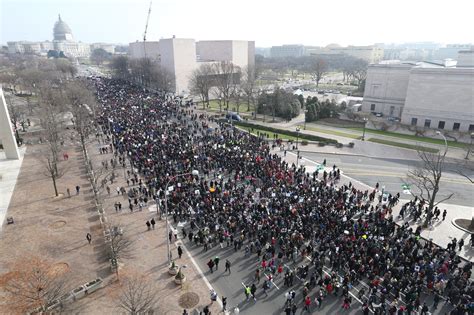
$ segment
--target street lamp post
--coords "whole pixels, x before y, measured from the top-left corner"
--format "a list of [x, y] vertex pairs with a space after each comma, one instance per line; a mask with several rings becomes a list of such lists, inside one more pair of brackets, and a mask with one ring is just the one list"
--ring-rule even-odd
[[296, 144], [296, 148], [298, 151], [298, 144], [299, 136], [300, 128], [297, 127], [296, 129], [297, 135]]
[[308, 112], [308, 111], [306, 108], [304, 112], [305, 113], [304, 122], [304, 130], [306, 130], [306, 123], [307, 121], [306, 116]]
[[446, 137], [445, 136], [442, 132], [438, 131], [436, 131], [436, 132], [437, 135], [441, 135], [444, 140], [445, 144], [445, 151], [443, 155], [444, 156], [446, 156], [448, 150], [448, 146]]
[[170, 242], [169, 232], [168, 211], [168, 195], [169, 191], [168, 191], [170, 183], [174, 180], [179, 177], [190, 175], [197, 176], [199, 175], [199, 173], [196, 169], [191, 172], [176, 175], [171, 177], [168, 181], [166, 185], [165, 192], [165, 207], [166, 233], [167, 245], [168, 259], [168, 263], [171, 263], [171, 257]]
[[467, 155], [466, 153], [465, 159], [467, 160], [469, 159], [469, 155], [470, 155], [472, 151], [472, 147], [474, 138], [474, 132], [470, 134], [470, 144], [467, 150]]
[[364, 120], [363, 131], [362, 139], [360, 140], [364, 141], [365, 141], [365, 139], [366, 125], [368, 120], [365, 116], [363, 119]]

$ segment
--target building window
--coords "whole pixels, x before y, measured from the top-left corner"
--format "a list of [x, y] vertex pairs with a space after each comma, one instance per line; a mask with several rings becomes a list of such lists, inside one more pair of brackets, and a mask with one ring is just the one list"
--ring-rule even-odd
[[438, 125], [438, 129], [444, 129], [445, 125], [445, 121], [439, 121]]
[[468, 131], [469, 130], [470, 131], [474, 131], [474, 124], [470, 124], [469, 127]]
[[376, 104], [375, 106], [375, 104], [371, 104], [371, 109], [369, 110], [374, 111], [375, 111]]
[[412, 118], [411, 120], [411, 124], [412, 126], [416, 126], [417, 124], [417, 118]]
[[425, 119], [424, 125], [424, 127], [429, 128], [430, 128], [431, 122], [431, 120], [429, 119]]
[[460, 128], [460, 123], [454, 123], [453, 126], [453, 131], [458, 131]]

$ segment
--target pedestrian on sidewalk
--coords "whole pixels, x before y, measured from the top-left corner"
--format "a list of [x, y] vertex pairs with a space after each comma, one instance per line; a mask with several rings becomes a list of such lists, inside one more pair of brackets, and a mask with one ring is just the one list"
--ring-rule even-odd
[[210, 295], [211, 303], [210, 303], [212, 306], [213, 302], [215, 302], [217, 299], [217, 294], [214, 289], [211, 289], [210, 291]]
[[67, 188], [67, 193], [69, 199], [71, 197], [70, 190], [71, 189]]
[[227, 299], [227, 297], [222, 297], [223, 311], [226, 311]]
[[177, 250], [179, 258], [181, 258], [182, 254], [183, 254], [183, 250], [182, 250], [181, 246], [178, 246]]
[[230, 275], [231, 273], [231, 262], [227, 259], [226, 258], [225, 267], [225, 272], [227, 272], [228, 271]]
[[444, 221], [446, 217], [447, 213], [447, 211], [445, 208], [442, 215], [442, 221]]
[[110, 192], [111, 190], [109, 186], [106, 186], [106, 189], [109, 196], [110, 196]]
[[92, 237], [90, 233], [87, 233], [86, 236], [86, 238], [89, 244], [91, 244]]
[[459, 251], [461, 251], [463, 246], [464, 246], [464, 239], [461, 238], [458, 243]]
[[146, 221], [147, 230], [149, 230], [147, 231], [151, 230], [151, 225], [149, 221]]
[[80, 191], [80, 186], [78, 185], [77, 184], [75, 188], [76, 190], [76, 195], [78, 195]]
[[305, 297], [304, 304], [304, 309], [306, 312], [310, 312], [310, 310], [311, 300], [309, 296], [308, 295]]
[[150, 222], [153, 230], [155, 229], [155, 225], [156, 223], [153, 217]]
[[255, 301], [256, 301], [256, 294], [257, 288], [255, 284], [256, 283], [253, 283], [250, 289], [251, 293], [252, 296]]
[[292, 307], [291, 305], [291, 311], [293, 315], [296, 315], [297, 310], [297, 306], [296, 303], [293, 303]]
[[218, 270], [218, 267], [220, 259], [217, 255], [214, 259], [214, 263], [216, 267], [216, 270]]
[[211, 273], [213, 273], [214, 263], [213, 259], [210, 259], [208, 263], [207, 264], [209, 268]]
[[246, 297], [246, 301], [248, 301], [250, 297], [251, 292], [251, 288], [249, 286], [245, 286], [244, 291]]

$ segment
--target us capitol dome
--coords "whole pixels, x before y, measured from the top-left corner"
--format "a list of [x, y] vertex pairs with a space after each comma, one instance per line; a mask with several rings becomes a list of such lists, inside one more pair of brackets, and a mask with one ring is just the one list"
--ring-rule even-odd
[[71, 29], [69, 27], [61, 18], [60, 14], [58, 17], [58, 21], [54, 24], [53, 32], [54, 40], [59, 41], [74, 41], [74, 40]]

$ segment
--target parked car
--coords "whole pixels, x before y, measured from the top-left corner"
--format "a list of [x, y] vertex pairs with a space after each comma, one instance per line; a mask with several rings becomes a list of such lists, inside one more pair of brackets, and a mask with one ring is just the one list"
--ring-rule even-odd
[[236, 113], [230, 113], [226, 114], [226, 119], [230, 119], [236, 121], [243, 121], [243, 119]]

